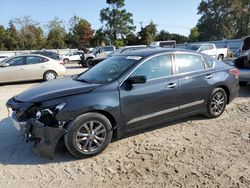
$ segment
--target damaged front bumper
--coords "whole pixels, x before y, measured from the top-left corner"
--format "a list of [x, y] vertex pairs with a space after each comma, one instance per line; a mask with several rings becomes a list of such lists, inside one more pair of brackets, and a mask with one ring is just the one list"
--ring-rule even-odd
[[19, 121], [17, 120], [15, 112], [14, 111], [11, 115], [12, 121], [15, 128], [23, 134], [26, 139], [26, 141], [35, 141], [34, 152], [35, 153], [40, 156], [45, 157], [52, 159], [54, 155], [56, 147], [58, 142], [66, 132], [65, 128], [47, 126], [37, 120], [32, 118], [27, 120], [28, 121]]

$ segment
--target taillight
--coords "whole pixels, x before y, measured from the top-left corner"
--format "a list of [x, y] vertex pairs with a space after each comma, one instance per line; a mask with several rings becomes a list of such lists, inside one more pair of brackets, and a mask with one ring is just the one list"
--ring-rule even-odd
[[230, 69], [230, 73], [236, 77], [234, 78], [237, 78], [238, 80], [239, 76], [239, 70], [235, 68], [234, 69]]
[[63, 61], [58, 64], [60, 64], [65, 66], [65, 63]]

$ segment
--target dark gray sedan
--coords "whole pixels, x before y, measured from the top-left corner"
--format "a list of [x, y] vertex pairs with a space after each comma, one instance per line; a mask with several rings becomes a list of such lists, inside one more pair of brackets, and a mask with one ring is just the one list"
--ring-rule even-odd
[[7, 106], [12, 113], [13, 123], [26, 136], [27, 140], [32, 140], [36, 142], [35, 149], [36, 153], [49, 157], [53, 156], [58, 141], [63, 138], [67, 148], [75, 157], [82, 158], [97, 155], [105, 149], [113, 138], [117, 139], [126, 133], [148, 126], [154, 126], [175, 119], [198, 114], [203, 114], [210, 118], [215, 118], [221, 115], [227, 106], [238, 94], [239, 89], [238, 70], [224, 63], [203, 54], [186, 50], [170, 49], [151, 49], [130, 52], [109, 58], [85, 72], [77, 76], [60, 79], [38, 85], [12, 98], [7, 102]]

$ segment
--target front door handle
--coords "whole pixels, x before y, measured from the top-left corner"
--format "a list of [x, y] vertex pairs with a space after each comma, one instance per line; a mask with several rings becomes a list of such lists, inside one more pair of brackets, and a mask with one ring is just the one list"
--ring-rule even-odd
[[171, 83], [166, 86], [168, 88], [175, 88], [176, 86], [176, 84], [175, 83]]
[[208, 74], [208, 76], [207, 74], [205, 78], [208, 79], [212, 78], [214, 76], [212, 74]]

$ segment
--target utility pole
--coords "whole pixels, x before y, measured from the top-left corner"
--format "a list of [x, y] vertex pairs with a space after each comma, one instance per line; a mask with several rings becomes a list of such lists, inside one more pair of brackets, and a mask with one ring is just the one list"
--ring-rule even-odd
[[139, 23], [141, 27], [141, 31], [143, 27], [143, 22], [141, 22], [143, 21], [139, 22]]

